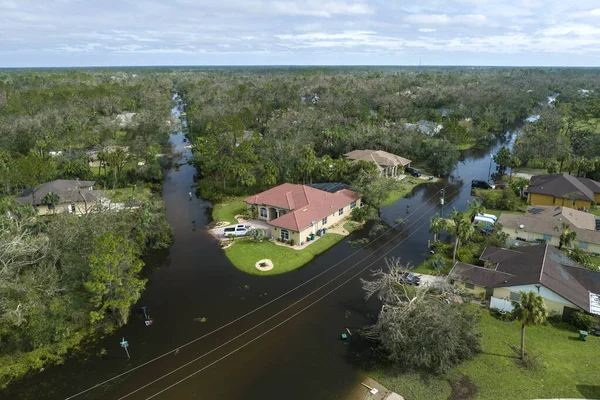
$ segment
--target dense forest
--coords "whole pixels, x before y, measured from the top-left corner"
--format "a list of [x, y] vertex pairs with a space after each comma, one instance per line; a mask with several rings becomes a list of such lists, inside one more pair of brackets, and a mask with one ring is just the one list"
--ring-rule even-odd
[[[516, 150], [523, 166], [540, 162], [560, 161], [568, 154], [578, 157], [582, 155], [581, 144], [590, 134], [598, 136], [598, 127], [588, 129], [600, 113], [597, 106], [600, 80], [595, 70], [544, 69], [458, 68], [395, 69], [391, 68], [300, 68], [276, 70], [233, 69], [217, 72], [186, 71], [175, 75], [175, 84], [186, 105], [189, 135], [195, 147], [197, 166], [204, 180], [201, 186], [206, 197], [218, 197], [224, 194], [242, 194], [282, 182], [326, 181], [331, 180], [350, 182], [357, 174], [341, 156], [354, 149], [374, 149], [387, 151], [410, 159], [437, 175], [446, 175], [453, 170], [459, 158], [459, 150], [488, 143], [493, 139], [522, 124], [527, 116], [541, 112], [541, 119], [527, 126]], [[419, 128], [420, 121], [440, 128], [434, 131]], [[551, 96], [558, 96], [552, 107], [546, 107]], [[585, 157], [600, 156], [600, 149]], [[549, 130], [554, 134], [544, 142]], [[541, 146], [541, 152], [533, 151]]]
[[[486, 144], [522, 124], [526, 117], [540, 113], [540, 118], [525, 125], [512, 153], [502, 155], [510, 166], [529, 166], [600, 176], [600, 77], [596, 70], [576, 69], [484, 68], [330, 68], [148, 68], [68, 70], [0, 70], [0, 386], [49, 362], [59, 362], [70, 349], [81, 345], [83, 340], [111, 330], [127, 322], [130, 306], [136, 302], [144, 286], [142, 257], [150, 251], [170, 246], [170, 230], [158, 195], [164, 171], [174, 159], [168, 141], [170, 132], [181, 124], [170, 113], [176, 93], [181, 97], [187, 118], [183, 128], [193, 148], [200, 195], [211, 200], [254, 193], [282, 182], [342, 181], [360, 190], [371, 205], [377, 207], [382, 192], [389, 189], [368, 162], [351, 164], [341, 156], [354, 149], [384, 150], [413, 160], [413, 165], [440, 176], [452, 173], [463, 149]], [[130, 206], [120, 211], [76, 215], [37, 215], [33, 207], [15, 202], [15, 196], [55, 179], [93, 180], [110, 195], [128, 197]]]
[[[138, 300], [145, 285], [141, 272], [143, 265], [142, 257], [153, 249], [164, 249], [171, 244], [171, 231], [158, 195], [162, 179], [162, 170], [169, 158], [156, 156], [161, 153], [169, 154], [168, 138], [171, 127], [178, 121], [171, 121], [172, 83], [168, 77], [157, 74], [142, 75], [112, 71], [9, 71], [0, 73], [0, 388], [31, 370], [39, 369], [48, 362], [58, 362], [85, 339], [97, 337], [127, 322], [130, 306]], [[53, 179], [96, 181], [93, 189], [107, 189], [105, 195], [115, 201], [125, 201], [126, 207], [118, 211], [88, 212], [78, 215], [53, 213], [39, 217], [34, 207], [13, 200], [25, 189], [34, 189]], [[97, 155], [96, 165], [92, 163], [90, 154]], [[59, 200], [58, 194], [46, 198]]]

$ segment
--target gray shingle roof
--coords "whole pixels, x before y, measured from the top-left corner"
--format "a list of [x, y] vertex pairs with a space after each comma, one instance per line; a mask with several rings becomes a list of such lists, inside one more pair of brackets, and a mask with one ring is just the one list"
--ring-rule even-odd
[[449, 276], [453, 279], [474, 284], [485, 287], [501, 287], [534, 284], [541, 284], [569, 301], [585, 310], [590, 311], [589, 292], [600, 293], [600, 272], [588, 270], [581, 267], [559, 250], [549, 245], [529, 246], [518, 250], [487, 247], [481, 255], [480, 260], [497, 264], [492, 269], [461, 263], [456, 263]]
[[528, 193], [542, 194], [562, 198], [574, 200], [581, 200], [594, 201], [594, 193], [600, 193], [600, 186], [595, 182], [585, 178], [578, 178], [566, 173], [559, 173], [561, 174], [541, 175], [531, 177], [530, 185], [527, 189]]
[[[28, 204], [36, 206], [40, 205], [43, 197], [50, 192], [58, 194], [62, 202], [60, 203], [78, 201], [82, 201], [78, 191], [83, 188], [82, 193], [87, 192], [93, 192], [89, 190], [95, 183], [95, 181], [67, 180], [55, 180], [42, 184], [35, 192], [35, 199], [34, 196], [34, 191], [31, 189], [24, 191], [21, 196], [16, 198], [16, 200], [23, 204]], [[74, 195], [78, 196], [78, 200], [74, 200]], [[85, 196], [90, 197], [90, 193], [86, 193]]]
[[410, 164], [412, 161], [394, 154], [379, 150], [354, 150], [344, 155], [349, 159], [356, 161], [360, 160], [373, 162], [380, 166], [396, 166], [398, 165], [405, 166]]

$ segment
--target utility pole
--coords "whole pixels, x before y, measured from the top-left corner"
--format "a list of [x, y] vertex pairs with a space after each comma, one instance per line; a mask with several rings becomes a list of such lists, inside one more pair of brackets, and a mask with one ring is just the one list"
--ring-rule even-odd
[[128, 359], [130, 359], [130, 356], [128, 351], [128, 347], [129, 345], [127, 341], [126, 341], [123, 336], [121, 343], [120, 341], [121, 348], [122, 346], [125, 349]]
[[445, 197], [445, 189], [441, 189], [442, 197], [440, 198], [441, 208], [441, 218], [443, 218], [443, 213], [445, 200], [444, 195]]
[[493, 158], [493, 152], [490, 152], [490, 161], [488, 173], [488, 179], [487, 181], [489, 182], [491, 178], [491, 170]]

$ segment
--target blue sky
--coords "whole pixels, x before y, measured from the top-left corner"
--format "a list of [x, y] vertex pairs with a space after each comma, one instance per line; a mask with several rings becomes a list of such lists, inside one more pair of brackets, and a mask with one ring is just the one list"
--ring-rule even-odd
[[163, 65], [312, 65], [416, 65], [421, 57], [423, 65], [455, 65], [600, 66], [600, 2], [596, 0], [561, 1], [551, 0], [307, 0], [95, 0], [0, 0], [0, 67]]

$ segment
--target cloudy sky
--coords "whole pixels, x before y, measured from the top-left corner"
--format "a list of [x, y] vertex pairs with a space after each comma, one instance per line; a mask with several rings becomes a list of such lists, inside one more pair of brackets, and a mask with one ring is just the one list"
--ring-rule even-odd
[[600, 66], [600, 0], [336, 0], [0, 0], [0, 67], [12, 67], [138, 65], [210, 65], [325, 64], [416, 65], [421, 58], [423, 65], [523, 65]]

